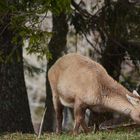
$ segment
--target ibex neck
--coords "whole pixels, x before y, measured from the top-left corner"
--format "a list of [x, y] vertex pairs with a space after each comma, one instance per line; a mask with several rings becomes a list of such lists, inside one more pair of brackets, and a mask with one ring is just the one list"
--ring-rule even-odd
[[119, 94], [123, 96], [126, 96], [126, 94], [131, 94], [128, 90], [119, 83], [113, 79], [111, 79], [113, 78], [108, 75], [105, 75], [102, 79], [101, 81], [102, 91], [109, 95], [112, 94]]
[[123, 114], [128, 115], [130, 114], [133, 109], [134, 111], [134, 107], [128, 102], [126, 98], [120, 95], [115, 95], [113, 96], [104, 96], [103, 99], [103, 106], [104, 106], [109, 109], [113, 111], [115, 111]]

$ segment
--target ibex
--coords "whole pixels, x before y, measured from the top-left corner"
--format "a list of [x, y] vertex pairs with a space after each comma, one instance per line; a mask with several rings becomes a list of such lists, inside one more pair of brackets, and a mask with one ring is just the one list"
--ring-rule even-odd
[[135, 91], [132, 93], [130, 92], [124, 87], [108, 75], [105, 69], [98, 63], [92, 60], [87, 57], [74, 53], [63, 56], [57, 60], [55, 64], [52, 66], [48, 72], [48, 76], [51, 88], [52, 89], [53, 101], [57, 121], [56, 125], [57, 125], [56, 130], [58, 133], [62, 131], [62, 122], [63, 116], [62, 112], [64, 106], [74, 108], [75, 125], [74, 126], [74, 133], [77, 134], [80, 126], [83, 128], [84, 132], [90, 131], [86, 124], [84, 119], [85, 115], [85, 111], [87, 108], [98, 112], [114, 111], [130, 116], [136, 123], [140, 123], [140, 98], [139, 94]]

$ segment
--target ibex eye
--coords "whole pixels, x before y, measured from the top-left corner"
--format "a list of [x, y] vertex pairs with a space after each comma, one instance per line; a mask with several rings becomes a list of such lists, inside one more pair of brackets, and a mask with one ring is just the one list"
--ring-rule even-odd
[[139, 105], [140, 103], [139, 99], [138, 101], [137, 99], [136, 104]]

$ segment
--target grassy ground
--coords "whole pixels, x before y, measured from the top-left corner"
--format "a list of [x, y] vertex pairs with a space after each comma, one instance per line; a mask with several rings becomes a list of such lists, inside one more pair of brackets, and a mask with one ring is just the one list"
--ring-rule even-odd
[[10, 134], [6, 133], [8, 134], [1, 134], [0, 136], [0, 140], [140, 140], [140, 129], [135, 130], [135, 129], [131, 130], [120, 130], [110, 131], [98, 132], [94, 134], [94, 133], [85, 134], [83, 133], [76, 136], [73, 136], [67, 133], [60, 135], [56, 135], [55, 133], [47, 134], [43, 134], [40, 139], [37, 139], [36, 135], [30, 134], [14, 133]]

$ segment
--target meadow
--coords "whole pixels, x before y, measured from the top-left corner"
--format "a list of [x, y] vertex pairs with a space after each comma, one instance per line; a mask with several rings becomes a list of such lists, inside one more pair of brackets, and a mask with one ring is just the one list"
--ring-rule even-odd
[[94, 133], [93, 132], [88, 134], [86, 134], [82, 133], [76, 136], [68, 134], [69, 133], [64, 133], [60, 135], [58, 135], [54, 133], [45, 133], [39, 138], [34, 134], [30, 134], [14, 133], [9, 133], [1, 134], [0, 136], [0, 140], [140, 140], [140, 128], [136, 129], [131, 129], [132, 128], [125, 130], [126, 129], [120, 130], [122, 129], [116, 130], [102, 131]]

